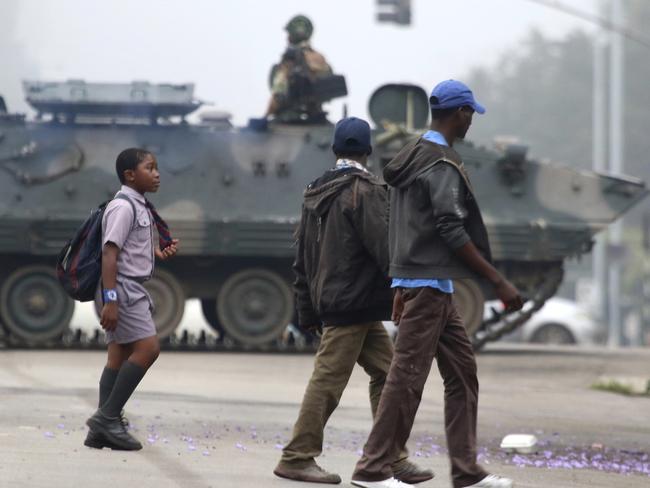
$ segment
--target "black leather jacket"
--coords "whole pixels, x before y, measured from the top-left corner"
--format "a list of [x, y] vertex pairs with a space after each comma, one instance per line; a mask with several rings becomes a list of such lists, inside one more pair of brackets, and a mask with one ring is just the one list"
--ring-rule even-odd
[[453, 252], [471, 240], [487, 260], [492, 261], [487, 232], [468, 178], [459, 155], [450, 147], [442, 146], [421, 138], [406, 145], [384, 169], [384, 179], [390, 186], [390, 221], [389, 226], [390, 276], [399, 278], [422, 279], [449, 279], [477, 277]]

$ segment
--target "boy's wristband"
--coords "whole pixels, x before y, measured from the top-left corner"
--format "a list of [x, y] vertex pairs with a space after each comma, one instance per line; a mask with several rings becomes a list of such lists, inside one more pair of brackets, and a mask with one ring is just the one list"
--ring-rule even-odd
[[104, 303], [114, 302], [118, 302], [118, 298], [116, 289], [104, 289], [103, 292], [103, 299]]

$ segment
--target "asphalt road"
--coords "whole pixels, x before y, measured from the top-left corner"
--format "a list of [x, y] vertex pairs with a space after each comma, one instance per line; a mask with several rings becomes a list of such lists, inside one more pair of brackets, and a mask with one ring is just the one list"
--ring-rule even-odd
[[[92, 450], [81, 445], [86, 434], [84, 422], [94, 409], [104, 356], [101, 352], [0, 351], [0, 487], [141, 487], [251, 487], [290, 487], [313, 486], [274, 478], [272, 470], [289, 435], [313, 363], [309, 355], [186, 353], [164, 353], [127, 406], [127, 414], [146, 448], [135, 454]], [[481, 461], [490, 471], [515, 478], [517, 487], [650, 487], [650, 398], [628, 397], [589, 388], [601, 374], [650, 376], [650, 350], [607, 351], [603, 350], [551, 349], [496, 345], [479, 356], [480, 394], [479, 441]], [[326, 431], [324, 455], [318, 460], [324, 467], [342, 474], [345, 487], [371, 424], [366, 376], [357, 369]], [[436, 480], [419, 485], [425, 488], [450, 486], [442, 423], [442, 386], [435, 367], [426, 388], [409, 446], [413, 460], [436, 471]], [[534, 433], [540, 440], [539, 454], [528, 456], [504, 455], [498, 448], [501, 438], [508, 433]]]

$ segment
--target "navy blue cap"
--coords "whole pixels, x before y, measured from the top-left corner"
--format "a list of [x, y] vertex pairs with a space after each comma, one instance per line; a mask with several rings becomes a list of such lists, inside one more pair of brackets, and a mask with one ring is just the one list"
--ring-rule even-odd
[[370, 154], [372, 151], [370, 129], [369, 123], [364, 120], [354, 117], [348, 117], [342, 119], [337, 122], [335, 127], [332, 148], [336, 154], [354, 153], [365, 154]]
[[430, 105], [432, 109], [446, 109], [467, 106], [471, 107], [474, 111], [483, 115], [486, 111], [484, 107], [476, 101], [472, 92], [468, 86], [459, 81], [450, 79], [442, 82], [435, 86], [431, 92]]

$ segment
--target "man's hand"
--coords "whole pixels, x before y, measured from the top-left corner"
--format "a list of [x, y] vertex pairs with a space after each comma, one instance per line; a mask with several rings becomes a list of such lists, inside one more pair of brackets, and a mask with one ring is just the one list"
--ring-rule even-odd
[[512, 285], [507, 279], [503, 279], [495, 285], [495, 291], [498, 298], [502, 301], [506, 308], [506, 312], [510, 312], [520, 310], [523, 306], [523, 300], [519, 292], [514, 285]]
[[470, 241], [461, 247], [455, 250], [456, 255], [471, 269], [494, 284], [496, 295], [502, 301], [508, 312], [520, 310], [523, 306], [523, 300], [518, 290], [495, 269], [479, 252], [475, 245]]
[[314, 325], [303, 326], [304, 329], [313, 334], [319, 337], [321, 337], [323, 332], [321, 324], [312, 324]]
[[392, 314], [391, 318], [395, 325], [398, 326], [403, 312], [404, 304], [401, 289], [396, 287], [394, 294], [393, 303]]
[[173, 239], [171, 244], [162, 250], [158, 249], [159, 248], [155, 249], [155, 255], [159, 260], [164, 261], [176, 255], [178, 251], [178, 247], [179, 239]]
[[117, 328], [118, 316], [118, 302], [110, 302], [103, 305], [101, 313], [100, 324], [105, 331], [113, 331]]

